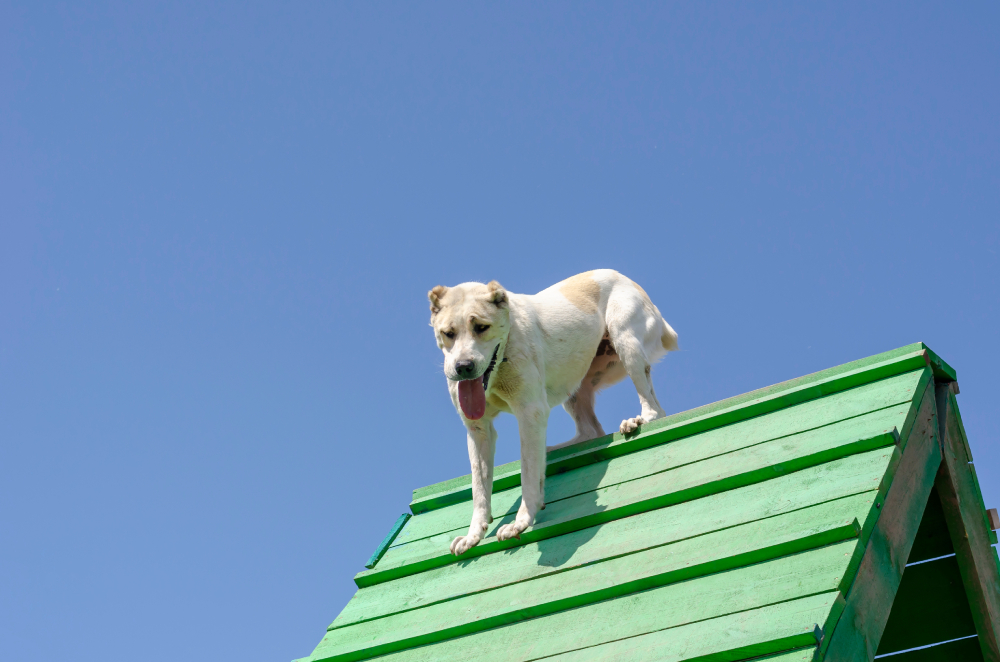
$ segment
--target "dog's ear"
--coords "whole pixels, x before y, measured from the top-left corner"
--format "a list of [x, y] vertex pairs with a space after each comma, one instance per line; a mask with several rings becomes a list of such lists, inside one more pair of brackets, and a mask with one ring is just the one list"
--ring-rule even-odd
[[507, 292], [496, 280], [488, 282], [487, 286], [488, 290], [488, 301], [499, 307], [507, 303]]
[[436, 286], [428, 292], [428, 298], [431, 304], [430, 309], [433, 315], [441, 311], [440, 299], [448, 292], [448, 288], [441, 285]]

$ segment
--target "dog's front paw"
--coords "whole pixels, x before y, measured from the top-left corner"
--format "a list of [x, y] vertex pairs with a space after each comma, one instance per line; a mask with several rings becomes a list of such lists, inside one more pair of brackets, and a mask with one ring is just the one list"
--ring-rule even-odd
[[521, 533], [528, 528], [529, 524], [516, 520], [499, 528], [496, 535], [498, 540], [503, 541], [516, 538], [520, 539]]
[[450, 546], [450, 550], [452, 554], [459, 556], [478, 544], [481, 539], [479, 536], [469, 535], [464, 536], [460, 536], [454, 539]]
[[620, 432], [623, 434], [629, 434], [633, 432], [646, 422], [644, 418], [640, 416], [623, 420], [620, 426]]

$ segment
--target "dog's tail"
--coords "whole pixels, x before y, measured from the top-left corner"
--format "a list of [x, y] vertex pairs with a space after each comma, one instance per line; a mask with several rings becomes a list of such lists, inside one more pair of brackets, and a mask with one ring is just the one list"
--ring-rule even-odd
[[662, 326], [662, 330], [660, 340], [664, 350], [668, 352], [673, 351], [677, 351], [679, 348], [677, 332], [667, 323], [658, 309], [656, 311], [659, 316]]

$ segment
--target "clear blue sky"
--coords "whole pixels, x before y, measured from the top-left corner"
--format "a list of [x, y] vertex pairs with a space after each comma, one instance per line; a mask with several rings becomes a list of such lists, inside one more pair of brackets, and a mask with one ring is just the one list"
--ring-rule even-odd
[[[922, 339], [959, 370], [961, 406], [989, 506], [1000, 506], [1000, 337], [1000, 7], [993, 3], [745, 3], [703, 6], [631, 3], [423, 4], [74, 3], [2, 2], [0, 20], [0, 658], [92, 661], [286, 660], [308, 654], [354, 590], [352, 578], [408, 502], [411, 489], [469, 472], [463, 429], [450, 403], [428, 320], [427, 290], [439, 283], [497, 279], [513, 292], [534, 292], [579, 271], [610, 266], [640, 282], [679, 333], [682, 350], [655, 368], [654, 381], [667, 412], [679, 411]], [[608, 429], [639, 410], [634, 390], [625, 382], [599, 399], [598, 413]], [[503, 422], [497, 461], [517, 458], [516, 426]], [[549, 427], [550, 444], [570, 437], [570, 419], [557, 409]]]

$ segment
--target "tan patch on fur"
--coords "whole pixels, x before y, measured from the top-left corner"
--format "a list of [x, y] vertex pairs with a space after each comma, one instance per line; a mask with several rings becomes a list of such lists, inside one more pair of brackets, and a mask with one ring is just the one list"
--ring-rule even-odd
[[597, 311], [601, 293], [600, 285], [592, 278], [592, 272], [586, 272], [572, 277], [563, 282], [559, 290], [575, 307], [586, 313], [593, 313]]
[[676, 338], [672, 336], [669, 332], [665, 330], [661, 337], [661, 344], [665, 350], [670, 351], [675, 351], [678, 347]]
[[522, 384], [520, 376], [517, 373], [508, 363], [500, 363], [491, 379], [490, 394], [491, 396], [495, 394], [502, 399], [508, 401], [520, 390]]

